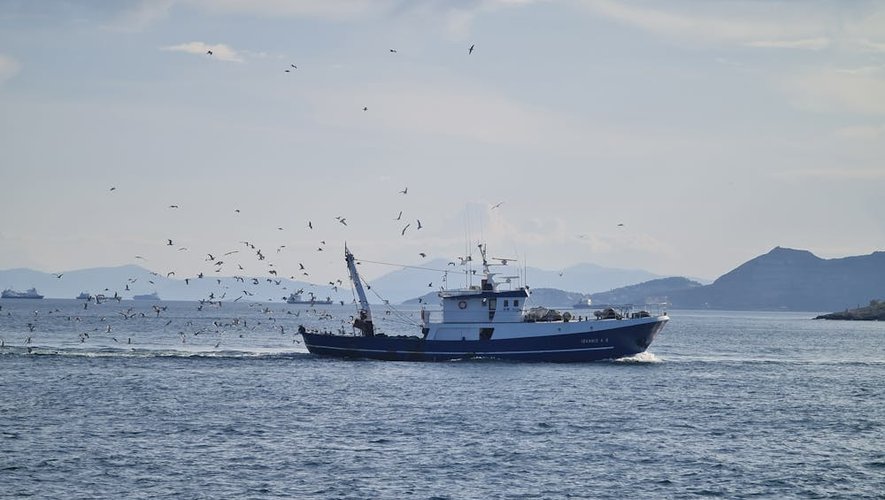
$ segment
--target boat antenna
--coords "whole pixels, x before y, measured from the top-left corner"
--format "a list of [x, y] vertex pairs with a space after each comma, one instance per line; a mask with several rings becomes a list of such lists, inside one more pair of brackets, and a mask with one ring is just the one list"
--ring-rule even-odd
[[374, 336], [374, 327], [372, 319], [370, 307], [357, 270], [355, 264], [353, 254], [350, 252], [345, 242], [345, 258], [349, 272], [351, 281], [357, 293], [359, 300], [359, 306], [358, 317], [353, 321], [353, 326], [361, 331], [363, 335], [369, 337]]

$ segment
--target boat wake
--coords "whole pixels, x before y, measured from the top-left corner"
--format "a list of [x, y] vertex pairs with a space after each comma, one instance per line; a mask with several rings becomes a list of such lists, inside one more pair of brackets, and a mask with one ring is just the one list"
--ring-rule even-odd
[[93, 349], [81, 349], [46, 347], [6, 347], [0, 351], [0, 356], [51, 356], [97, 358], [205, 358], [218, 359], [233, 358], [240, 359], [244, 358], [257, 359], [265, 358], [280, 359], [317, 359], [305, 351], [297, 351], [278, 349], [237, 350], [185, 350], [163, 349], [140, 349], [136, 348], [124, 349], [113, 348]]
[[641, 364], [649, 364], [662, 363], [665, 361], [653, 353], [646, 351], [631, 356], [612, 360], [616, 363]]

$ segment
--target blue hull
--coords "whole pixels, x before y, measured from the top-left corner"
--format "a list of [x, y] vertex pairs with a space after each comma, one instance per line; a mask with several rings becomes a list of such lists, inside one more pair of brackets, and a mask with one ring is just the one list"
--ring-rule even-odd
[[620, 358], [634, 355], [645, 351], [667, 321], [664, 320], [602, 331], [527, 338], [467, 341], [449, 341], [425, 340], [418, 337], [377, 335], [371, 337], [339, 335], [303, 332], [302, 336], [309, 352], [319, 355], [346, 358], [364, 358], [397, 361], [444, 361], [482, 357], [509, 360], [543, 362], [581, 362]]

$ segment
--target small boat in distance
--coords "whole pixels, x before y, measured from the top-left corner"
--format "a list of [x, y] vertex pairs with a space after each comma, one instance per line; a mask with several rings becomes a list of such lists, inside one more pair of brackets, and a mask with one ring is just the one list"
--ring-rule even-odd
[[89, 293], [84, 291], [79, 294], [76, 298], [76, 299], [81, 300], [90, 300], [93, 298]]
[[159, 301], [161, 300], [157, 292], [155, 291], [149, 294], [137, 294], [132, 296], [133, 300], [154, 300]]
[[42, 299], [45, 297], [43, 295], [39, 294], [35, 288], [31, 288], [24, 292], [21, 292], [10, 289], [6, 289], [0, 294], [0, 298], [9, 299]]
[[[326, 356], [404, 361], [441, 361], [482, 357], [511, 360], [549, 362], [579, 362], [628, 357], [645, 351], [670, 318], [664, 312], [635, 311], [623, 309], [619, 312], [605, 310], [594, 317], [573, 316], [569, 311], [562, 313], [545, 308], [525, 308], [530, 294], [528, 286], [505, 290], [500, 289], [491, 265], [505, 265], [509, 259], [497, 259], [500, 263], [490, 265], [484, 245], [479, 245], [482, 261], [482, 277], [479, 285], [468, 285], [463, 289], [441, 290], [438, 294], [442, 302], [442, 321], [432, 321], [429, 312], [422, 307], [420, 314], [420, 326], [414, 335], [390, 336], [377, 330], [352, 254], [345, 246], [345, 258], [359, 304], [350, 335], [342, 329], [335, 333], [307, 329], [302, 325], [299, 330], [310, 353]], [[505, 277], [503, 283], [509, 283], [510, 278]], [[472, 276], [472, 269], [466, 276]]]
[[291, 304], [297, 304], [320, 305], [330, 305], [333, 303], [330, 297], [328, 297], [324, 300], [320, 300], [315, 298], [312, 294], [310, 300], [303, 300], [301, 294], [297, 293], [291, 293], [288, 297], [284, 297], [286, 303]]

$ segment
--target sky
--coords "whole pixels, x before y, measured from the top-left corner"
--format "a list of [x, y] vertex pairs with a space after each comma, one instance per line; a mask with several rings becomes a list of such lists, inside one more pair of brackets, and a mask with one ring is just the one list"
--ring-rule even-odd
[[[582, 263], [712, 279], [777, 246], [806, 249], [825, 259], [866, 254], [885, 248], [885, 1], [569, 0], [388, 1], [382, 0], [120, 0], [0, 0], [0, 187], [4, 206], [0, 224], [0, 269], [24, 267], [50, 272], [132, 263], [181, 277], [212, 269], [227, 251], [224, 275], [264, 275], [270, 270], [323, 283], [344, 277], [343, 243], [365, 260], [414, 265], [433, 258], [456, 259], [486, 241], [493, 256], [517, 258], [534, 267], [557, 270]], [[365, 266], [368, 278], [392, 271], [387, 266]]]

